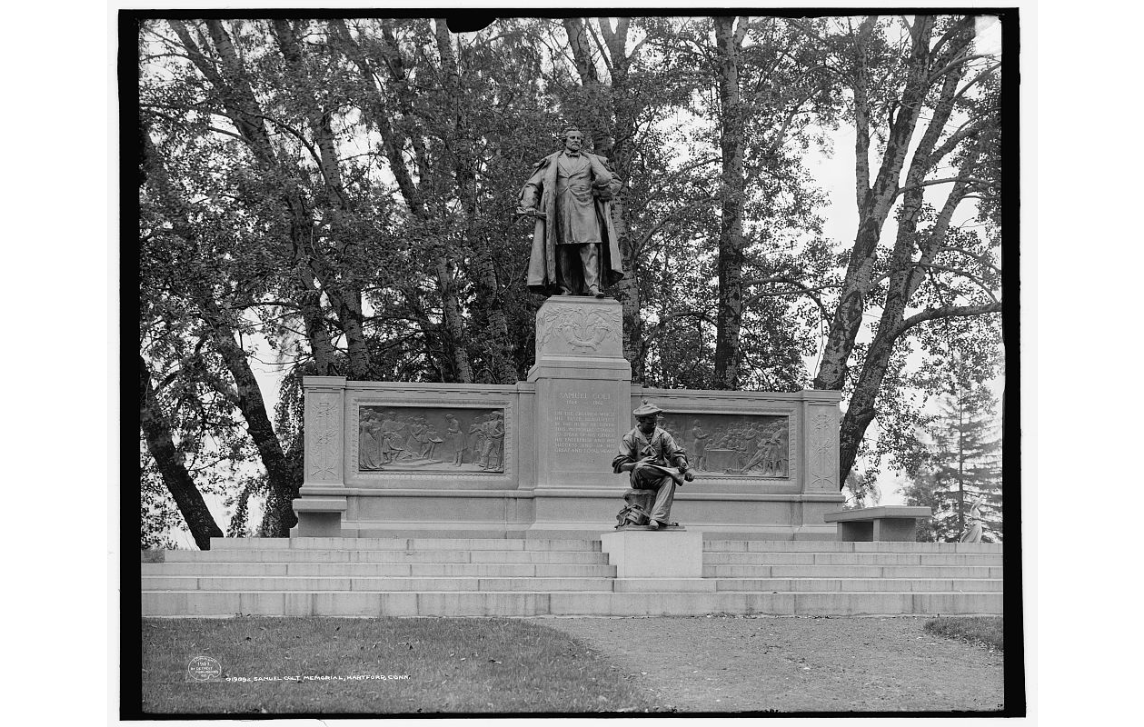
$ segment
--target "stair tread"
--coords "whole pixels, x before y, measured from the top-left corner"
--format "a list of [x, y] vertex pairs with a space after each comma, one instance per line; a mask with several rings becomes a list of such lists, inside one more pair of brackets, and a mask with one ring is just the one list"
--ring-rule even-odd
[[1003, 607], [1003, 554], [999, 545], [774, 541], [710, 538], [703, 540], [703, 578], [621, 578], [597, 538], [551, 538], [381, 537], [365, 539], [221, 540], [208, 552], [178, 551], [160, 563], [144, 563], [142, 580], [144, 612], [155, 616], [231, 616], [241, 613], [269, 615], [464, 616], [685, 615], [718, 612], [788, 615], [845, 615], [1000, 614]]

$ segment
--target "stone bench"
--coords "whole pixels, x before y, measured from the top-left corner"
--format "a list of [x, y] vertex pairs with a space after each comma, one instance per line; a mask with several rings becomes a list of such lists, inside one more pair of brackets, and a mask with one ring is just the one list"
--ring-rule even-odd
[[927, 507], [899, 506], [880, 506], [876, 507], [826, 513], [823, 517], [826, 523], [837, 522], [837, 540], [848, 542], [891, 541], [912, 542], [916, 539], [916, 521], [920, 518], [930, 518], [933, 512]]
[[300, 498], [293, 500], [293, 507], [298, 519], [296, 531], [291, 534], [303, 537], [340, 537], [342, 533], [342, 517], [348, 507], [346, 497], [310, 497], [305, 499]]

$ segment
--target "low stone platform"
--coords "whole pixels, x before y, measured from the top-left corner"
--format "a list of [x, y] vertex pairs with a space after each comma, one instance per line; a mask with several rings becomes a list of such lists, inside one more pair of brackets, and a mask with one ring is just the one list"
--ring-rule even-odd
[[914, 542], [916, 535], [917, 520], [931, 518], [932, 510], [928, 507], [896, 506], [879, 506], [874, 507], [826, 513], [823, 521], [830, 523], [837, 523], [837, 540], [853, 542], [881, 541]]
[[[998, 615], [1002, 613], [1002, 549], [996, 544], [952, 544], [813, 542], [724, 539], [702, 541], [701, 570], [697, 577], [623, 577], [599, 536], [586, 538], [357, 538], [213, 539], [211, 551], [164, 551], [164, 561], [142, 563], [142, 614], [157, 617], [189, 617], [259, 615], [300, 616], [625, 616], [700, 615], [709, 613], [840, 616], [871, 615]], [[671, 538], [671, 533], [643, 533], [646, 538]]]

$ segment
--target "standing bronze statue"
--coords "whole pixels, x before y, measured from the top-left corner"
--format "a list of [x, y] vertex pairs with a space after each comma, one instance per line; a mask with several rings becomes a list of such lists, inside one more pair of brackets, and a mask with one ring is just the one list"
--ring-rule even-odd
[[563, 149], [540, 160], [521, 192], [517, 214], [536, 218], [527, 283], [532, 291], [544, 294], [604, 296], [601, 290], [623, 278], [622, 261], [611, 217], [611, 199], [622, 186], [604, 157], [581, 151], [584, 135], [575, 127], [563, 131]]

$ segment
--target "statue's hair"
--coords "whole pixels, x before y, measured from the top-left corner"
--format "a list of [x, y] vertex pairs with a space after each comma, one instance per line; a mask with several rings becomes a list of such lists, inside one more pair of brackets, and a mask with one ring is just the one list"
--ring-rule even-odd
[[559, 137], [562, 141], [567, 135], [569, 131], [580, 131], [583, 135], [583, 131], [580, 126], [572, 124], [563, 127], [560, 133]]

